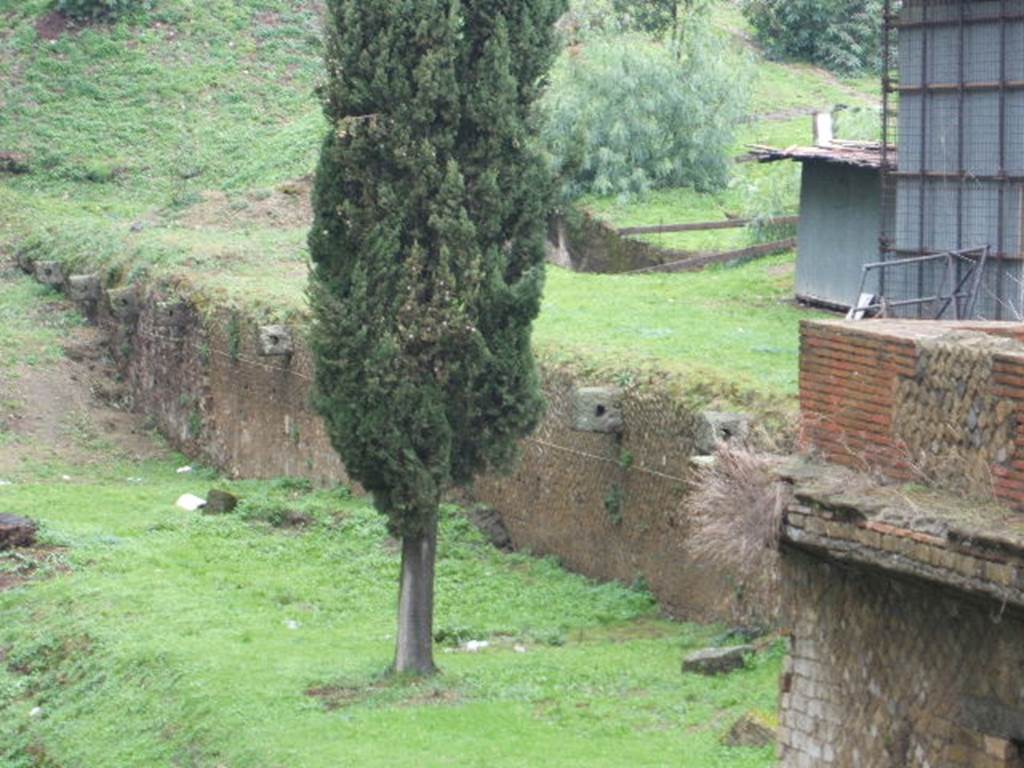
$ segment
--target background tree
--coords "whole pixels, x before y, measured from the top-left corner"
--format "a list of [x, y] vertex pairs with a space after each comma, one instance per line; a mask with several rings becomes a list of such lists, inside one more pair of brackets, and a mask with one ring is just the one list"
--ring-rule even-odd
[[544, 144], [565, 183], [565, 195], [570, 200], [587, 194], [628, 196], [641, 195], [652, 189], [691, 186], [700, 191], [721, 190], [728, 181], [735, 134], [747, 113], [751, 67], [746, 57], [732, 53], [706, 12], [696, 7], [680, 17], [679, 33], [671, 41], [657, 41], [639, 33], [598, 37], [560, 59], [552, 74], [552, 85], [544, 97]]
[[743, 12], [755, 30], [758, 41], [774, 56], [796, 58], [822, 65], [837, 72], [852, 73], [870, 69], [879, 70], [881, 63], [881, 40], [883, 0], [743, 0]]
[[534, 428], [543, 408], [531, 348], [531, 323], [538, 313], [543, 280], [544, 232], [553, 190], [548, 169], [533, 144], [532, 110], [558, 46], [554, 25], [566, 8], [561, 0], [330, 0], [326, 59], [328, 79], [321, 93], [331, 129], [323, 144], [314, 193], [315, 222], [309, 240], [314, 265], [311, 286], [318, 408], [350, 475], [372, 493], [376, 506], [402, 544], [396, 672], [432, 673], [432, 617], [438, 506], [447, 487], [468, 483], [479, 472], [506, 464], [514, 457], [516, 441]]
[[612, 0], [614, 9], [623, 19], [626, 26], [657, 35], [676, 32], [687, 15], [706, 10], [710, 4], [708, 0]]

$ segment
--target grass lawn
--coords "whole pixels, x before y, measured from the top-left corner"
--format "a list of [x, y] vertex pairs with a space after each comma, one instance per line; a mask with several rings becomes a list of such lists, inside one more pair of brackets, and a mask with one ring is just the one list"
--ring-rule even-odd
[[[23, 467], [0, 491], [2, 511], [40, 519], [46, 548], [30, 556], [0, 554], [0, 582], [32, 578], [0, 593], [0, 763], [4, 768], [289, 766], [770, 766], [774, 750], [734, 750], [719, 746], [718, 738], [742, 713], [775, 710], [781, 654], [767, 650], [736, 675], [714, 680], [680, 675], [680, 655], [716, 640], [722, 630], [661, 621], [647, 594], [616, 585], [598, 586], [563, 571], [553, 561], [497, 553], [451, 509], [445, 515], [439, 565], [437, 626], [450, 653], [438, 652], [443, 675], [425, 684], [381, 682], [393, 647], [397, 555], [376, 513], [341, 490], [312, 491], [297, 482], [226, 482], [209, 473], [178, 475], [179, 457], [131, 464], [100, 442], [84, 466], [51, 461]], [[312, 169], [324, 124], [313, 91], [320, 70], [319, 3], [288, 0], [161, 0], [145, 22], [71, 30], [53, 41], [41, 38], [35, 24], [48, 12], [49, 0], [0, 0], [0, 150], [27, 153], [34, 173], [0, 180], [0, 252], [23, 246], [81, 269], [102, 267], [123, 281], [147, 276], [184, 277], [211, 297], [276, 315], [304, 312], [305, 223], [267, 217], [261, 205]], [[656, 364], [787, 395], [794, 391], [797, 310], [789, 306], [791, 256], [734, 269], [633, 279], [570, 275], [553, 269], [536, 341], [544, 354], [557, 359], [585, 355], [595, 364], [630, 367]], [[34, 322], [24, 309], [50, 300], [44, 289], [23, 281], [3, 285], [0, 376], [56, 363], [69, 317]], [[172, 505], [182, 492], [204, 493], [212, 485], [228, 486], [246, 499], [238, 515], [214, 518], [182, 512]], [[458, 652], [458, 640], [491, 640], [482, 653]], [[298, 517], [307, 523], [299, 528], [274, 525]]]
[[[237, 515], [209, 518], [175, 509], [178, 494], [204, 491], [218, 480], [209, 474], [178, 476], [171, 461], [80, 471], [73, 467], [41, 467], [36, 477], [0, 490], [5, 511], [40, 518], [50, 552], [32, 583], [0, 594], [0, 764], [12, 768], [46, 765], [107, 766], [411, 766], [770, 766], [774, 751], [720, 747], [718, 737], [745, 711], [774, 712], [780, 653], [766, 651], [736, 675], [712, 679], [679, 673], [681, 654], [714, 641], [720, 630], [658, 620], [648, 596], [616, 585], [598, 586], [563, 571], [552, 561], [498, 553], [458, 514], [445, 514], [438, 572], [437, 630], [446, 638], [437, 656], [444, 673], [431, 682], [385, 682], [380, 678], [391, 656], [398, 556], [377, 513], [342, 490], [313, 492], [295, 481], [228, 483], [246, 499]], [[24, 558], [0, 555], [0, 575], [25, 569]], [[457, 641], [489, 640], [492, 646], [476, 654], [458, 650]], [[275, 528], [271, 522], [300, 515], [308, 522], [303, 528]]]
[[796, 393], [799, 355], [798, 321], [821, 314], [797, 307], [791, 300], [793, 259], [791, 254], [762, 259], [736, 268], [719, 268], [688, 275], [642, 275], [620, 276], [575, 274], [556, 268], [550, 268], [543, 312], [534, 334], [541, 353], [554, 357], [575, 355], [604, 367], [643, 365], [676, 373], [695, 386], [702, 382], [784, 396]]
[[[599, 585], [564, 571], [554, 560], [502, 553], [490, 546], [455, 508], [444, 509], [438, 568], [436, 625], [441, 676], [426, 682], [388, 681], [383, 676], [393, 654], [399, 554], [378, 513], [344, 488], [313, 490], [304, 480], [229, 481], [201, 468], [179, 474], [186, 460], [154, 442], [139, 450], [143, 424], [104, 430], [115, 412], [94, 407], [87, 416], [103, 437], [78, 444], [82, 435], [20, 419], [8, 443], [0, 431], [0, 509], [41, 522], [40, 548], [0, 554], [0, 764], [5, 768], [133, 768], [334, 768], [338, 766], [720, 766], [773, 766], [773, 749], [729, 749], [718, 742], [736, 719], [750, 711], [770, 720], [775, 708], [782, 649], [767, 647], [740, 672], [716, 680], [680, 673], [682, 654], [724, 640], [722, 629], [662, 621], [648, 592], [615, 584]], [[79, 344], [89, 328], [53, 293], [7, 271], [0, 278], [0, 348], [8, 365], [0, 369], [0, 401], [5, 419], [18, 405], [4, 398], [29, 391], [62, 392], [68, 410], [90, 386], [64, 358], [62, 343]], [[174, 502], [184, 493], [204, 495], [210, 487], [227, 488], [243, 499], [233, 515], [206, 516], [177, 509]], [[491, 644], [475, 654], [462, 649], [469, 639]]]

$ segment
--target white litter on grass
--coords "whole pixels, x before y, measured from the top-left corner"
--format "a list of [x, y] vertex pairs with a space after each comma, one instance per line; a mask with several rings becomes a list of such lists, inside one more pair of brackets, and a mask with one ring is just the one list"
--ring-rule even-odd
[[192, 494], [184, 494], [176, 501], [176, 506], [186, 511], [193, 512], [205, 506], [206, 502], [205, 500]]
[[298, 621], [291, 619], [284, 621], [285, 627], [290, 630], [295, 630], [299, 629], [301, 625]]
[[62, 480], [65, 482], [70, 482], [72, 479], [72, 477], [68, 475], [62, 475]]
[[514, 651], [517, 653], [525, 653], [527, 652], [527, 648], [525, 646], [518, 644], [517, 643], [514, 647]]
[[464, 650], [471, 653], [488, 648], [491, 644], [487, 641], [469, 641], [464, 645]]
[[42, 708], [38, 706], [29, 711], [29, 716], [35, 718], [42, 716], [43, 712]]
[[177, 469], [176, 472], [178, 474], [187, 474], [192, 472], [193, 468], [190, 466], [184, 466]]
[[10, 486], [14, 484], [10, 481], [4, 480], [0, 480], [0, 487], [5, 486]]
[[144, 482], [144, 479], [140, 477], [131, 477], [126, 479], [129, 484], [140, 484]]

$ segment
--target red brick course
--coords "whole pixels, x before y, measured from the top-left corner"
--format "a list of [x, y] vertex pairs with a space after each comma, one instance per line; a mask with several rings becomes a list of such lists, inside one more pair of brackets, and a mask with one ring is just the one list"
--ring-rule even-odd
[[[953, 331], [974, 331], [1024, 342], [1024, 325], [1013, 323], [957, 323], [878, 320], [858, 322], [830, 321], [805, 321], [801, 328], [800, 393], [801, 419], [801, 441], [804, 449], [816, 451], [831, 462], [870, 472], [899, 482], [924, 481], [894, 429], [897, 389], [901, 379], [919, 376], [920, 341], [937, 338]], [[1024, 509], [1024, 345], [1018, 355], [1011, 350], [993, 352], [990, 391], [995, 397], [1011, 399], [1016, 404], [1017, 424], [1013, 455], [1002, 463], [990, 465], [994, 496], [1018, 509]]]

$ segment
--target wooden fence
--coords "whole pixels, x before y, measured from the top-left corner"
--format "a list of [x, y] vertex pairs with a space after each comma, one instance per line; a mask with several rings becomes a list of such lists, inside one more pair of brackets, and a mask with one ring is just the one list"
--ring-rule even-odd
[[[759, 244], [736, 250], [719, 252], [678, 252], [679, 259], [657, 265], [631, 270], [628, 274], [698, 271], [714, 264], [734, 264], [797, 248], [797, 238], [786, 239]], [[731, 219], [719, 221], [619, 228], [616, 233], [623, 237], [642, 235], [677, 233], [746, 228], [756, 224], [771, 226], [795, 226], [799, 224], [799, 216], [792, 215], [759, 220], [753, 219]]]

